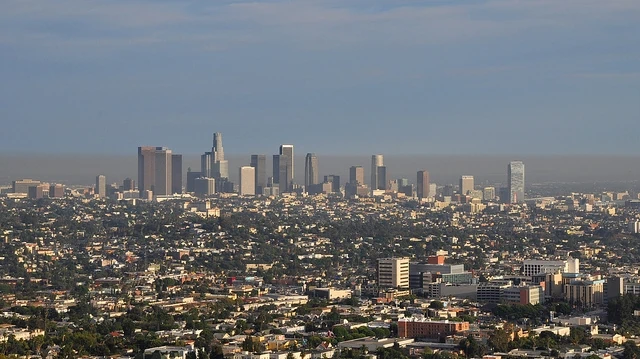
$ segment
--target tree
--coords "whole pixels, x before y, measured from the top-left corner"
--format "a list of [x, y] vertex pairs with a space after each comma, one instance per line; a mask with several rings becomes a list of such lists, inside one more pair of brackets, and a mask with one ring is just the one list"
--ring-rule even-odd
[[429, 308], [437, 310], [440, 310], [444, 308], [444, 304], [443, 302], [438, 300], [431, 301]]
[[488, 343], [493, 350], [499, 352], [507, 352], [509, 348], [510, 337], [506, 331], [502, 329], [498, 329], [493, 332], [489, 338]]

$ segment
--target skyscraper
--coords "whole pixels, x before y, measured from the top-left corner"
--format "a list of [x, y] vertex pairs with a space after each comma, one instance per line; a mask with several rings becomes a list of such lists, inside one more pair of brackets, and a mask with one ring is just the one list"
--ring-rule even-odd
[[263, 189], [267, 186], [266, 163], [266, 155], [251, 155], [251, 166], [255, 168], [255, 194], [260, 195], [263, 193]]
[[126, 178], [123, 182], [123, 190], [126, 191], [133, 191], [135, 188], [135, 181], [130, 178]]
[[173, 154], [171, 158], [171, 184], [172, 182], [171, 189], [171, 194], [181, 194], [183, 190], [182, 188], [183, 184], [182, 159], [182, 154]]
[[213, 174], [212, 167], [214, 163], [213, 158], [213, 153], [211, 152], [205, 152], [201, 157], [201, 171], [200, 171], [203, 177], [213, 177]]
[[417, 195], [419, 199], [421, 199], [428, 198], [430, 195], [430, 191], [429, 172], [425, 170], [422, 170], [417, 172]]
[[290, 175], [291, 168], [289, 167], [290, 163], [288, 155], [273, 155], [273, 182], [278, 184], [279, 189], [279, 193], [285, 193], [290, 192], [291, 185], [290, 180], [291, 176]]
[[361, 166], [354, 166], [350, 167], [350, 173], [349, 182], [353, 184], [364, 185], [364, 168]]
[[103, 175], [96, 176], [95, 194], [99, 196], [101, 198], [105, 198], [106, 196], [106, 177]]
[[324, 182], [327, 183], [331, 183], [332, 185], [332, 192], [336, 193], [340, 192], [340, 176], [336, 175], [327, 175], [325, 176], [324, 177]]
[[155, 152], [155, 183], [153, 189], [154, 196], [155, 195], [163, 196], [172, 194], [172, 151], [167, 148], [157, 148]]
[[318, 164], [318, 160], [317, 156], [313, 153], [307, 153], [305, 160], [305, 187], [308, 192], [310, 187], [319, 183]]
[[172, 151], [164, 147], [158, 147], [144, 146], [138, 148], [138, 188], [142, 197], [145, 191], [153, 191], [153, 195], [170, 195], [172, 192]]
[[224, 151], [222, 143], [222, 133], [216, 132], [213, 136], [213, 144], [211, 154], [211, 176], [218, 179], [223, 178], [229, 178], [228, 162], [229, 161], [225, 160]]
[[255, 188], [256, 190], [255, 179], [255, 167], [249, 166], [243, 166], [239, 168], [239, 177], [240, 181], [239, 192], [240, 195], [256, 195]]
[[370, 186], [372, 191], [379, 189], [386, 189], [386, 178], [383, 184], [384, 188], [380, 188], [381, 186], [380, 180], [378, 174], [378, 167], [384, 166], [383, 155], [379, 154], [376, 155], [372, 155], [371, 174], [371, 182]]
[[469, 175], [462, 175], [460, 179], [460, 194], [465, 195], [467, 195], [469, 192], [474, 190], [474, 177]]
[[388, 181], [387, 179], [388, 177], [387, 170], [386, 166], [379, 166], [376, 168], [377, 172], [377, 181], [378, 185], [377, 190], [386, 190]]
[[293, 186], [294, 180], [294, 145], [281, 145], [279, 150], [279, 154], [282, 155], [287, 156], [288, 178], [287, 176], [288, 188]]
[[511, 161], [508, 166], [508, 177], [509, 199], [509, 203], [523, 203], [525, 199], [525, 167], [522, 161]]
[[156, 147], [146, 146], [138, 147], [138, 187], [140, 194], [141, 198], [145, 191], [152, 191], [155, 183], [155, 155]]

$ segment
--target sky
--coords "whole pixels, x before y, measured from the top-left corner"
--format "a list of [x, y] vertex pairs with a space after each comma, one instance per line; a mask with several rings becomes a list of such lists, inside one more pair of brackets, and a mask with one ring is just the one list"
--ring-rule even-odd
[[457, 1], [380, 0], [171, 1], [167, 0], [3, 0], [0, 9], [0, 153], [135, 154], [137, 145], [168, 146], [178, 153], [197, 154], [209, 149], [213, 132], [223, 132], [226, 153], [275, 153], [280, 143], [293, 143], [298, 153], [345, 154], [579, 154], [640, 155], [640, 0], [479, 0]]

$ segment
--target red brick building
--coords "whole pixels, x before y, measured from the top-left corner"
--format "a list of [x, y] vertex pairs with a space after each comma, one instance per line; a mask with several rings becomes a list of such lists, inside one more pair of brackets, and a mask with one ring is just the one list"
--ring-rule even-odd
[[469, 330], [469, 322], [455, 322], [447, 320], [435, 321], [419, 318], [407, 318], [398, 320], [398, 336], [402, 338], [437, 338], [454, 334], [463, 331]]

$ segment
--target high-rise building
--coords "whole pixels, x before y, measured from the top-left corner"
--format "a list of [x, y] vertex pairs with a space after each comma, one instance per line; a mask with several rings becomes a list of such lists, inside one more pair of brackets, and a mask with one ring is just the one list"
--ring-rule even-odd
[[494, 200], [496, 196], [496, 191], [495, 187], [494, 187], [488, 186], [490, 187], [485, 187], [483, 190], [483, 200], [488, 201]]
[[131, 191], [135, 190], [135, 181], [130, 178], [126, 178], [123, 182], [123, 190], [126, 191]]
[[191, 193], [195, 192], [195, 181], [196, 179], [201, 177], [205, 177], [201, 172], [197, 172], [191, 171], [190, 167], [187, 172], [186, 187], [186, 192]]
[[319, 183], [318, 163], [318, 159], [315, 153], [307, 153], [305, 160], [305, 187], [308, 192], [310, 187], [315, 185]]
[[41, 184], [41, 182], [36, 180], [28, 179], [23, 179], [21, 180], [17, 180], [12, 182], [12, 187], [13, 193], [21, 193], [28, 194], [29, 192], [29, 188], [32, 186], [36, 186]]
[[49, 197], [52, 198], [60, 198], [64, 197], [64, 186], [61, 184], [51, 184], [49, 190]]
[[171, 184], [172, 182], [171, 189], [172, 187], [171, 194], [181, 194], [183, 191], [183, 183], [182, 160], [182, 154], [173, 154], [171, 158], [172, 163], [171, 166]]
[[420, 199], [428, 198], [430, 195], [430, 191], [429, 172], [425, 170], [417, 171], [417, 197]]
[[103, 175], [99, 175], [97, 176], [96, 177], [96, 182], [95, 189], [94, 193], [100, 197], [101, 198], [105, 198], [106, 196], [106, 177]]
[[376, 168], [377, 172], [377, 178], [378, 186], [377, 190], [386, 190], [387, 188], [387, 182], [388, 184], [387, 177], [388, 175], [386, 166], [379, 166]]
[[331, 191], [335, 193], [340, 192], [340, 176], [336, 175], [328, 175], [324, 176], [324, 183], [330, 183], [332, 184]]
[[364, 168], [361, 166], [354, 166], [350, 167], [350, 175], [349, 182], [353, 184], [364, 185]]
[[289, 158], [287, 155], [273, 155], [273, 179], [274, 183], [278, 183], [279, 193], [289, 193], [292, 185], [290, 181], [291, 176], [290, 174], [291, 170]]
[[384, 184], [383, 182], [384, 188], [379, 188], [381, 187], [380, 182], [381, 182], [378, 176], [378, 167], [384, 166], [383, 155], [379, 154], [376, 155], [372, 155], [371, 170], [371, 182], [370, 186], [372, 191], [380, 189], [386, 189], [386, 177]]
[[266, 165], [266, 155], [251, 155], [251, 166], [255, 168], [255, 194], [259, 195], [263, 193], [263, 191], [267, 184]]
[[465, 195], [467, 195], [470, 191], [474, 190], [474, 177], [469, 175], [462, 175], [460, 179], [460, 194]]
[[409, 258], [379, 258], [377, 262], [377, 268], [378, 286], [381, 288], [409, 288], [409, 265], [410, 261]]
[[172, 194], [172, 151], [167, 148], [163, 148], [159, 149], [156, 149], [155, 156], [155, 184], [152, 190], [155, 196], [164, 196]]
[[288, 188], [293, 186], [294, 180], [294, 145], [280, 145], [279, 154], [282, 155], [287, 156], [288, 178], [287, 176]]
[[194, 191], [197, 196], [207, 196], [211, 195], [215, 193], [215, 179], [206, 177], [199, 177], [194, 180]]
[[146, 146], [142, 147], [138, 147], [138, 189], [142, 198], [146, 191], [152, 191], [154, 195], [170, 195], [172, 192], [172, 151], [164, 147], [155, 147]]
[[224, 151], [222, 143], [222, 133], [218, 132], [216, 132], [213, 136], [213, 148], [212, 146], [213, 161], [216, 162], [225, 160]]
[[200, 173], [205, 177], [213, 177], [213, 175], [212, 166], [214, 162], [212, 158], [213, 158], [213, 156], [212, 152], [205, 152], [205, 153], [201, 155], [201, 169]]
[[243, 166], [239, 168], [239, 178], [240, 182], [239, 189], [239, 195], [256, 195], [255, 174], [255, 168], [251, 166]]
[[213, 144], [210, 159], [210, 167], [211, 169], [209, 175], [215, 178], [220, 179], [224, 178], [228, 179], [229, 177], [228, 161], [225, 158], [224, 151], [222, 143], [222, 135], [219, 131], [213, 134]]
[[525, 167], [522, 161], [511, 161], [508, 166], [508, 177], [509, 199], [509, 203], [523, 203], [525, 199]]

